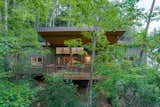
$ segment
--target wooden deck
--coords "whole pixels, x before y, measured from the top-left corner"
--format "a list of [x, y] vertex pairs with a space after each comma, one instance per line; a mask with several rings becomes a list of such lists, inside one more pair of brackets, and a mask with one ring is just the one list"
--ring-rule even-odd
[[[88, 72], [56, 72], [58, 73], [54, 73], [54, 75], [59, 76], [64, 76], [65, 79], [74, 80], [89, 80], [90, 76], [90, 73]], [[105, 79], [105, 77], [99, 76], [95, 76], [94, 75], [93, 80], [96, 80]]]

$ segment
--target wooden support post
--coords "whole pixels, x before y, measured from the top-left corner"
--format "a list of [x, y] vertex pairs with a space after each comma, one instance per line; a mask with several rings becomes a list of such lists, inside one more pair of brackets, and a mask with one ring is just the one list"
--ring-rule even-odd
[[[48, 69], [49, 61], [49, 57], [47, 53], [46, 60], [46, 71], [48, 74]], [[46, 40], [45, 44], [46, 42], [46, 49], [48, 49], [48, 42]]]

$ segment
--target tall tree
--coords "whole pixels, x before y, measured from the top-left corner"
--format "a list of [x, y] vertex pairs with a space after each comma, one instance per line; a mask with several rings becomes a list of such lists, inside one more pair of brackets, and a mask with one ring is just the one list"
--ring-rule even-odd
[[[155, 3], [156, 0], [153, 0], [151, 6], [148, 17], [147, 18], [146, 27], [144, 31], [144, 37], [143, 35], [144, 43], [145, 44], [141, 44], [145, 46], [144, 48], [143, 50], [142, 48], [140, 55], [140, 59], [139, 64], [141, 64], [143, 58], [142, 58], [144, 54], [144, 50], [145, 49], [146, 51], [147, 46], [146, 42], [147, 44], [147, 39], [146, 41], [147, 37], [149, 28], [149, 26], [151, 22], [152, 15]], [[146, 55], [145, 57], [147, 57]], [[142, 47], [143, 47], [143, 46], [142, 45]]]
[[[137, 11], [135, 8], [135, 2], [136, 4], [137, 0], [132, 0], [134, 1], [129, 0], [125, 0], [125, 1], [121, 3], [117, 2], [111, 2], [107, 0], [95, 0], [89, 1], [91, 0], [80, 1], [70, 0], [66, 2], [65, 0], [60, 0], [62, 1], [62, 3], [66, 4], [69, 8], [65, 11], [67, 11], [69, 15], [64, 18], [67, 19], [71, 22], [69, 23], [75, 23], [77, 27], [83, 28], [87, 27], [88, 29], [93, 30], [93, 32], [85, 33], [87, 37], [91, 39], [92, 43], [91, 47], [92, 47], [91, 53], [92, 53], [91, 63], [90, 74], [89, 82], [88, 107], [92, 107], [93, 102], [93, 98], [92, 96], [93, 92], [92, 91], [93, 81], [93, 77], [95, 68], [94, 63], [95, 65], [95, 54], [98, 42], [98, 39], [103, 37], [104, 35], [104, 31], [114, 31], [116, 30], [128, 28], [130, 26], [136, 23], [137, 15], [138, 12]], [[132, 13], [136, 12], [135, 13], [135, 14]]]

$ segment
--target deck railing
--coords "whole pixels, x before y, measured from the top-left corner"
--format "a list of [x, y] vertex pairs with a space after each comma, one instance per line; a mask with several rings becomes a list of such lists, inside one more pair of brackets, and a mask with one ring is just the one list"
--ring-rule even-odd
[[41, 73], [46, 72], [50, 73], [65, 72], [89, 72], [90, 70], [90, 65], [88, 64], [72, 65], [61, 65], [50, 64], [46, 65], [37, 67], [31, 67], [31, 72], [32, 74], [37, 73]]
[[88, 64], [74, 65], [59, 65], [49, 64], [51, 65], [46, 65], [46, 71], [51, 72], [89, 72], [90, 70], [90, 65]]

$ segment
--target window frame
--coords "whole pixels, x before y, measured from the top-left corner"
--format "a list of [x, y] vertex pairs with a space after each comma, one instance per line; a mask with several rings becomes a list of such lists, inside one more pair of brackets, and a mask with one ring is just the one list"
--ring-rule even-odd
[[[31, 56], [30, 59], [31, 67], [42, 67], [44, 63], [44, 57], [39, 55], [37, 56], [38, 55], [34, 56]], [[39, 57], [41, 60], [42, 61], [39, 61]], [[33, 62], [33, 58], [35, 61], [36, 62]]]

